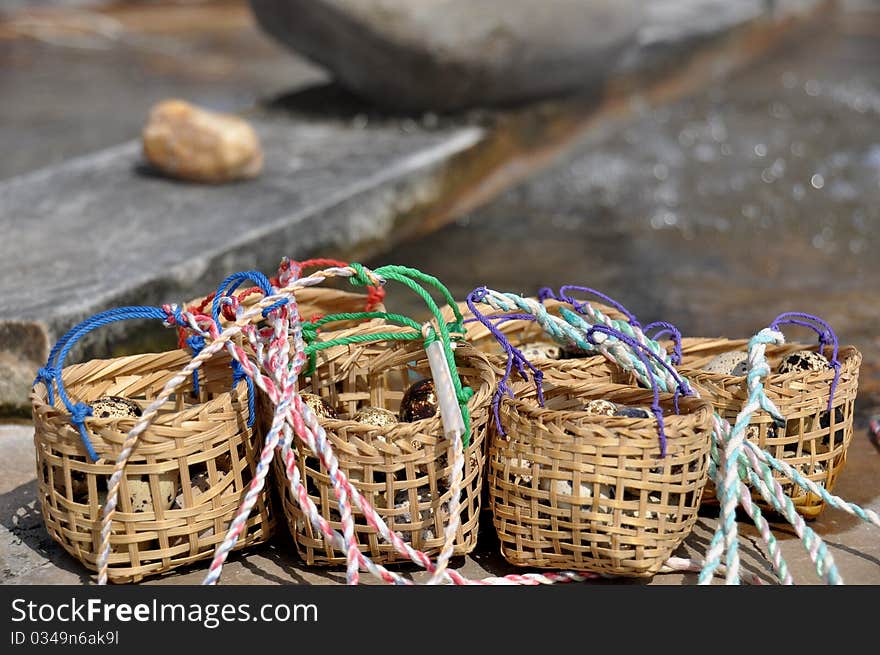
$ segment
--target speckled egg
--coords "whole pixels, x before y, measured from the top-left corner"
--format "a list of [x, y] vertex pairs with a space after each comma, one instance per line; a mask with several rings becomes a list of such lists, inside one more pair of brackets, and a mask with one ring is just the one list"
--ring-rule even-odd
[[390, 411], [384, 408], [368, 406], [361, 409], [357, 412], [353, 418], [354, 421], [378, 427], [387, 427], [395, 424], [399, 422], [397, 415]]
[[[211, 488], [210, 479], [208, 473], [204, 471], [191, 476], [190, 480], [191, 486], [191, 496], [196, 503], [199, 496]], [[178, 494], [175, 498], [172, 509], [182, 509], [186, 508], [186, 500], [182, 490], [178, 488]]]
[[582, 358], [596, 355], [596, 351], [588, 351], [573, 347], [565, 347], [561, 349], [561, 359], [571, 359]]
[[530, 485], [533, 479], [531, 472], [532, 462], [524, 458], [513, 457], [502, 461], [510, 466], [510, 477], [515, 485]]
[[438, 412], [438, 403], [433, 379], [427, 378], [412, 384], [405, 392], [401, 402], [399, 418], [404, 422], [412, 422], [433, 417]]
[[337, 416], [336, 412], [330, 404], [318, 395], [310, 393], [301, 393], [303, 403], [309, 406], [319, 419], [335, 419]]
[[154, 510], [154, 504], [161, 506], [165, 509], [171, 509], [177, 497], [179, 474], [176, 470], [158, 474], [159, 499], [154, 503], [148, 474], [138, 478], [128, 478], [127, 483], [132, 512], [150, 512]]
[[613, 416], [617, 412], [618, 408], [613, 402], [602, 399], [594, 399], [585, 404], [582, 411], [594, 415]]
[[613, 488], [608, 485], [599, 485], [599, 503], [593, 500], [593, 486], [580, 484], [576, 496], [573, 484], [570, 480], [549, 479], [545, 477], [540, 480], [539, 486], [542, 490], [555, 493], [556, 506], [562, 509], [571, 509], [572, 503], [564, 501], [564, 497], [575, 497], [579, 499], [578, 506], [583, 507], [594, 505], [597, 511], [605, 513], [612, 511], [609, 506], [601, 501], [613, 499], [615, 494]]
[[614, 416], [630, 418], [651, 418], [651, 413], [647, 410], [642, 408], [628, 407], [619, 407], [614, 414]]
[[[412, 532], [404, 527], [417, 522], [433, 520], [433, 511], [431, 507], [426, 507], [420, 510], [416, 507], [411, 507], [409, 492], [404, 490], [399, 490], [395, 495], [394, 510], [403, 510], [394, 517], [394, 522], [401, 533], [405, 541], [411, 541], [412, 536]], [[417, 493], [417, 503], [421, 504], [429, 502], [430, 498], [429, 493], [427, 491]], [[424, 530], [429, 528], [423, 528], [422, 534], [422, 538], [433, 538], [433, 531], [430, 537], [425, 534]]]
[[92, 407], [93, 417], [102, 419], [113, 418], [136, 418], [142, 416], [142, 411], [138, 404], [132, 400], [123, 397], [115, 396], [103, 396], [94, 401]]
[[808, 371], [822, 371], [829, 368], [829, 361], [822, 355], [813, 351], [802, 350], [790, 354], [783, 358], [777, 369], [778, 374], [785, 374]]
[[[647, 500], [649, 505], [652, 504], [661, 504], [661, 496], [654, 494], [649, 494]], [[623, 510], [625, 515], [633, 516], [635, 518], [641, 518], [640, 510], [636, 509], [634, 510]], [[659, 515], [654, 511], [646, 510], [644, 519], [653, 520]], [[674, 521], [674, 516], [667, 513], [667, 518]], [[636, 501], [640, 499], [635, 495], [632, 499]]]
[[703, 371], [711, 373], [740, 377], [747, 375], [748, 357], [747, 353], [739, 351], [729, 351], [716, 356], [702, 368]]
[[527, 343], [519, 348], [525, 358], [529, 360], [542, 359], [546, 359], [557, 360], [561, 358], [562, 354], [562, 350], [560, 346], [552, 342], [540, 341]]
[[[760, 436], [760, 425], [748, 425], [746, 431], [746, 438], [751, 442], [758, 443]], [[766, 439], [776, 439], [778, 434], [775, 424], [770, 423], [766, 427]]]
[[[71, 470], [71, 495], [68, 497], [76, 502], [86, 503], [88, 494], [88, 486], [86, 474], [82, 472]], [[56, 492], [67, 497], [67, 486], [62, 468], [54, 468], [53, 486]]]

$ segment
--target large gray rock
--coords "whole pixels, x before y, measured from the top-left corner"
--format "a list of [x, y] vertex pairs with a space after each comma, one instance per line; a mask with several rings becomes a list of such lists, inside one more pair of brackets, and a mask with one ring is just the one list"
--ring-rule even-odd
[[642, 22], [643, 3], [633, 0], [378, 0], [251, 0], [252, 10], [263, 29], [283, 43], [329, 69], [341, 84], [379, 104], [399, 109], [446, 110], [529, 100], [590, 87], [613, 68], [618, 55], [633, 41]]

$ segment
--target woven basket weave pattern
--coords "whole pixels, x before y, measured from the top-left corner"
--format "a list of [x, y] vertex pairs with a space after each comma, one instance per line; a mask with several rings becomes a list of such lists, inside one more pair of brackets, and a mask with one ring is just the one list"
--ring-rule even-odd
[[[806, 477], [832, 492], [845, 463], [847, 451], [853, 436], [853, 419], [861, 354], [854, 347], [841, 347], [838, 358], [841, 368], [832, 411], [828, 412], [828, 402], [834, 373], [832, 369], [781, 375], [774, 371], [785, 356], [799, 350], [817, 351], [817, 347], [794, 343], [768, 347], [765, 353], [772, 372], [763, 382], [766, 393], [786, 419], [785, 430], [774, 429], [772, 417], [765, 412], [757, 412], [751, 419], [749, 440], [799, 470]], [[680, 371], [702, 389], [719, 414], [732, 424], [749, 397], [745, 378], [706, 372], [700, 369], [719, 354], [730, 351], [747, 352], [748, 340], [707, 339], [684, 339]], [[824, 507], [824, 502], [817, 496], [804, 490], [776, 474], [785, 494], [791, 497], [797, 511], [806, 518], [816, 518]], [[706, 503], [717, 503], [715, 486], [710, 483], [704, 496]], [[771, 509], [757, 493], [753, 495], [762, 509]]]
[[547, 385], [545, 409], [538, 406], [533, 387], [519, 385], [516, 400], [504, 400], [500, 416], [508, 437], [493, 434], [490, 441], [488, 475], [490, 502], [503, 556], [514, 565], [544, 568], [572, 569], [621, 576], [648, 576], [657, 572], [673, 551], [692, 530], [707, 479], [712, 419], [710, 403], [692, 398], [680, 399], [681, 416], [671, 415], [671, 398], [662, 395], [667, 439], [667, 456], [660, 459], [656, 420], [588, 415], [579, 411], [588, 400], [604, 398], [621, 405], [646, 406], [652, 401], [650, 391], [596, 381], [570, 385]]
[[[194, 396], [191, 377], [162, 408], [154, 423], [140, 436], [121, 483], [110, 540], [109, 581], [134, 582], [212, 556], [215, 545], [222, 540], [252, 477], [261, 445], [259, 436], [248, 427], [247, 387], [243, 381], [231, 390], [230, 358], [218, 356], [205, 363], [200, 372], [199, 397]], [[95, 463], [90, 462], [78, 431], [71, 425], [69, 413], [55, 394], [55, 405], [48, 404], [45, 386], [37, 385], [32, 395], [39, 499], [46, 527], [51, 535], [73, 556], [91, 570], [96, 570], [102, 510], [107, 484], [122, 444], [137, 418], [106, 419], [88, 418], [85, 425], [100, 459]], [[164, 353], [130, 356], [69, 366], [62, 375], [70, 398], [89, 403], [104, 395], [119, 396], [134, 400], [143, 410], [191, 358], [183, 350]], [[266, 495], [262, 493], [236, 548], [241, 548], [267, 540], [273, 528]]]
[[[440, 417], [380, 428], [349, 420], [363, 406], [383, 407], [397, 413], [404, 392], [412, 382], [431, 375], [422, 341], [408, 342], [386, 342], [338, 346], [318, 352], [317, 369], [301, 390], [319, 395], [338, 411], [338, 420], [321, 419], [342, 469], [390, 527], [418, 549], [430, 554], [438, 553], [443, 543], [443, 531], [448, 521], [446, 506], [452, 494], [447, 485], [451, 462], [448, 442], [444, 437]], [[485, 358], [464, 343], [456, 349], [456, 363], [463, 382], [476, 392], [468, 404], [471, 417], [471, 437], [464, 455], [465, 462], [461, 498], [461, 524], [455, 540], [455, 554], [468, 554], [476, 545], [488, 423], [488, 406], [494, 387], [494, 373]], [[280, 489], [284, 511], [299, 553], [308, 565], [333, 565], [346, 563], [344, 555], [332, 549], [308, 521], [290, 491], [280, 458], [276, 458], [274, 473]], [[299, 469], [310, 496], [334, 529], [341, 530], [340, 517], [328, 474], [316, 458], [299, 443], [296, 448]], [[380, 564], [402, 560], [402, 556], [369, 525], [361, 512], [354, 510], [355, 526], [360, 549]], [[350, 333], [366, 334], [370, 328], [359, 328]], [[345, 331], [332, 334], [335, 339], [350, 332]]]

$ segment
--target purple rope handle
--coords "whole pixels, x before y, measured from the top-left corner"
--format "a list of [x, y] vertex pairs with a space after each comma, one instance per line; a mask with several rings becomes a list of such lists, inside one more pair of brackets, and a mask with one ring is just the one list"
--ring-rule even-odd
[[[542, 287], [538, 293], [538, 298], [542, 303], [549, 298], [559, 301], [569, 303], [578, 313], [583, 313], [582, 308], [589, 303], [578, 301], [567, 294], [569, 290], [592, 294], [617, 309], [626, 316], [628, 321], [633, 327], [642, 328], [634, 314], [627, 309], [623, 304], [596, 290], [588, 287], [575, 285], [565, 285], [561, 287], [558, 295], [549, 287]], [[652, 338], [658, 341], [661, 335], [670, 334], [674, 344], [674, 352], [672, 356], [673, 364], [680, 365], [682, 358], [682, 334], [673, 324], [662, 321], [655, 321], [641, 329], [647, 337], [648, 332], [656, 328], [661, 328]]]
[[618, 339], [630, 347], [643, 364], [650, 380], [653, 396], [651, 409], [658, 423], [658, 431], [661, 449], [661, 458], [666, 456], [666, 439], [662, 408], [659, 403], [659, 388], [654, 374], [649, 365], [646, 355], [654, 357], [673, 375], [678, 385], [674, 393], [675, 412], [679, 413], [678, 402], [678, 394], [690, 395], [694, 393], [681, 377], [658, 355], [634, 339], [615, 329], [604, 325], [595, 325], [586, 332], [586, 340], [595, 345], [599, 345], [595, 338], [595, 333], [599, 332]]
[[785, 312], [776, 317], [770, 325], [770, 329], [778, 331], [781, 324], [793, 324], [811, 329], [817, 333], [819, 339], [820, 351], [823, 355], [827, 346], [832, 346], [832, 358], [828, 366], [835, 371], [831, 385], [828, 406], [828, 411], [832, 411], [834, 398], [840, 375], [841, 364], [838, 360], [839, 348], [839, 340], [830, 325], [820, 318], [811, 314], [796, 312]]
[[[660, 390], [657, 385], [657, 381], [641, 348], [634, 347], [633, 351], [641, 361], [648, 373], [648, 377], [651, 381], [651, 390], [654, 394], [654, 398], [651, 402], [651, 412], [657, 420], [657, 430], [660, 437], [660, 458], [666, 457], [666, 428], [663, 423], [663, 410], [660, 406]], [[601, 332], [608, 335], [616, 337], [628, 345], [641, 346], [635, 339], [630, 339], [625, 334], [605, 325], [595, 325], [587, 331], [587, 340], [594, 345], [598, 345], [595, 336], [596, 332]], [[676, 399], [679, 392], [676, 388]], [[678, 411], [678, 405], [676, 401], [676, 411]], [[633, 343], [627, 343], [628, 339]]]
[[[530, 314], [523, 314], [496, 314], [489, 316], [484, 316], [484, 318], [491, 319], [498, 319], [496, 324], [512, 320], [535, 320], [534, 316]], [[463, 323], [469, 323], [481, 320], [473, 316], [473, 318], [464, 319]]]
[[[500, 330], [491, 322], [490, 317], [486, 317], [476, 308], [475, 303], [480, 302], [485, 298], [487, 291], [485, 286], [474, 289], [467, 297], [466, 303], [474, 318], [487, 328], [500, 344], [507, 354], [507, 361], [504, 375], [498, 383], [492, 402], [496, 425], [501, 436], [507, 436], [500, 419], [500, 403], [504, 393], [515, 399], [515, 395], [508, 384], [515, 363], [518, 372], [524, 380], [528, 380], [528, 376], [525, 370], [526, 365], [531, 371], [538, 395], [539, 405], [544, 407], [544, 400], [542, 384], [543, 380], [543, 373], [532, 365], [519, 349], [513, 346]], [[522, 317], [522, 320], [535, 320], [534, 316], [527, 314], [518, 314], [514, 315], [495, 315], [501, 317], [498, 323], [508, 320], [514, 320], [514, 316]]]
[[669, 334], [674, 344], [674, 351], [671, 357], [673, 364], [677, 366], [681, 364], [682, 358], [682, 334], [675, 326], [670, 323], [661, 321], [657, 321], [649, 324], [643, 328], [643, 332], [648, 337], [648, 333], [656, 328], [660, 328], [651, 338], [657, 342], [664, 335]]
[[539, 290], [538, 298], [543, 302], [548, 297], [571, 304], [574, 309], [582, 314], [582, 308], [590, 303], [586, 301], [579, 301], [567, 294], [570, 291], [575, 291], [590, 294], [600, 299], [609, 305], [615, 308], [625, 315], [629, 323], [635, 327], [641, 327], [634, 314], [631, 312], [622, 304], [608, 296], [594, 289], [588, 287], [576, 285], [565, 285], [560, 288], [558, 296], [550, 289], [546, 287]]

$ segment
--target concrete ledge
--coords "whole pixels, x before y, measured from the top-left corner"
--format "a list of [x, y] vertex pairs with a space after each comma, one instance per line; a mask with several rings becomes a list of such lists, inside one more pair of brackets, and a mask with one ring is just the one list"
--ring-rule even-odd
[[[708, 31], [702, 19], [688, 23], [691, 29], [663, 30], [660, 19], [625, 68], [602, 86], [580, 96], [491, 114], [423, 118], [375, 116], [369, 108], [355, 106], [335, 115], [337, 103], [318, 93], [306, 111], [303, 93], [249, 113], [262, 139], [266, 153], [265, 173], [258, 179], [222, 187], [191, 185], [154, 176], [142, 166], [139, 144], [132, 142], [0, 183], [0, 334], [0, 375], [14, 386], [0, 397], [0, 414], [28, 414], [21, 402], [48, 345], [79, 319], [115, 305], [178, 302], [206, 292], [230, 272], [250, 268], [272, 271], [283, 254], [303, 258], [317, 253], [359, 259], [378, 255], [400, 240], [432, 230], [472, 210], [547, 165], [573, 143], [621, 125], [641, 109], [673, 100], [764, 55], [797, 27], [815, 24], [835, 3], [803, 0], [779, 4], [775, 12], [763, 2]], [[170, 331], [118, 324], [103, 329], [74, 356], [104, 356], [116, 348], [159, 349], [174, 344]], [[681, 21], [668, 12], [663, 18], [667, 24]]]

